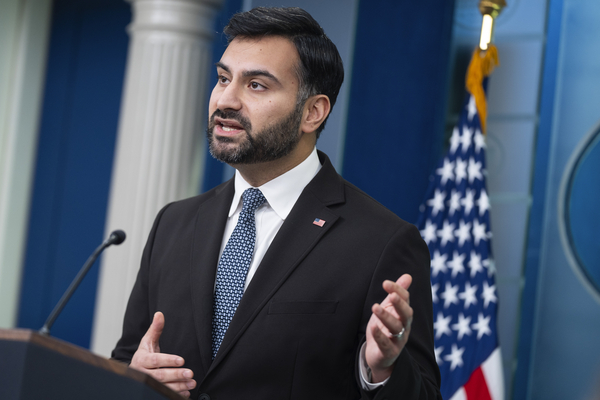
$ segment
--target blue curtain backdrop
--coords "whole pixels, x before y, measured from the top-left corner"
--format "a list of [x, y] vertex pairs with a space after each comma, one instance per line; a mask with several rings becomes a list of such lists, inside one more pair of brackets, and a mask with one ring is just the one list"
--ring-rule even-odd
[[440, 0], [421, 2], [399, 2], [395, 0], [380, 0], [373, 2], [362, 1], [359, 6], [349, 108], [345, 144], [343, 170], [344, 177], [409, 222], [416, 223], [419, 205], [423, 201], [430, 173], [440, 156], [443, 145], [447, 92], [449, 78], [450, 50], [454, 1]]
[[[53, 9], [49, 53], [36, 165], [18, 323], [19, 327], [39, 329], [88, 256], [103, 240], [107, 204], [127, 51], [128, 39], [125, 29], [131, 18], [130, 5], [122, 0], [55, 0]], [[52, 331], [52, 335], [84, 347], [89, 347], [99, 265], [95, 265], [56, 322]]]
[[[226, 48], [227, 44], [226, 36], [222, 33], [229, 20], [234, 14], [243, 10], [242, 0], [226, 0], [223, 5], [215, 20], [215, 32], [213, 42], [213, 65], [220, 60]], [[223, 182], [224, 164], [216, 160], [210, 155], [206, 148], [206, 154], [202, 186], [202, 192], [207, 191]], [[213, 87], [217, 80], [216, 68], [212, 67], [208, 95], [209, 99]], [[210, 118], [210, 114], [206, 117]]]

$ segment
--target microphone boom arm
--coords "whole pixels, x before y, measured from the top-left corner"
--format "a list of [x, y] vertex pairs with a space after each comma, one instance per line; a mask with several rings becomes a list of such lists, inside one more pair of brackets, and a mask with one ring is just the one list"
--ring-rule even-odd
[[49, 336], [50, 330], [56, 319], [79, 285], [103, 250], [113, 244], [121, 244], [125, 239], [125, 234], [122, 230], [118, 230], [111, 233], [110, 237], [97, 248], [88, 259], [61, 298], [55, 307], [43, 326], [38, 332], [43, 335]]

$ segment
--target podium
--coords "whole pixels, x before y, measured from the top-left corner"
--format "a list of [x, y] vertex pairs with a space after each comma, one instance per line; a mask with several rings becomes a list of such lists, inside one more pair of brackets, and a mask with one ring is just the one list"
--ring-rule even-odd
[[59, 400], [81, 399], [92, 400], [111, 400], [128, 399], [161, 400], [167, 399], [180, 400], [184, 398], [144, 373], [134, 370], [119, 362], [103, 358], [75, 345], [25, 329], [0, 330], [0, 399], [5, 400]]

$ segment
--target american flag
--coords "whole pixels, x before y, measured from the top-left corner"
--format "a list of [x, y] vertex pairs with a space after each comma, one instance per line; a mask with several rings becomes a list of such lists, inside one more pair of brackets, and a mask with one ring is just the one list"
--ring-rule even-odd
[[495, 269], [491, 251], [490, 204], [486, 188], [485, 141], [474, 96], [468, 92], [457, 126], [453, 130], [448, 151], [439, 164], [431, 177], [426, 202], [421, 206], [418, 226], [431, 254], [431, 279], [434, 316], [435, 354], [442, 378], [441, 392], [444, 400], [473, 399], [502, 400], [504, 388], [496, 322], [498, 300], [495, 282]]
[[314, 222], [313, 220], [313, 224], [319, 226], [319, 227], [323, 227], [326, 221], [318, 218], [315, 218]]

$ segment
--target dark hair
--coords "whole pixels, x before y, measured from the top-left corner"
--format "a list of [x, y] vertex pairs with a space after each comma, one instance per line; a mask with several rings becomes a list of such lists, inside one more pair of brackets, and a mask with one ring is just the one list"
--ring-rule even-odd
[[[299, 54], [300, 64], [297, 71], [299, 80], [298, 104], [303, 104], [308, 98], [317, 94], [324, 94], [329, 98], [332, 109], [336, 101], [344, 76], [343, 63], [335, 45], [326, 35], [321, 27], [310, 14], [300, 8], [276, 8], [258, 7], [248, 11], [235, 14], [224, 29], [229, 43], [237, 37], [254, 38], [264, 36], [280, 36], [288, 38], [295, 46]], [[325, 125], [326, 119], [316, 131], [318, 138]]]

